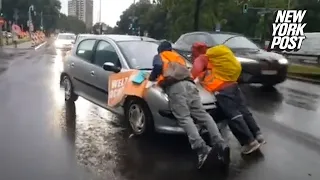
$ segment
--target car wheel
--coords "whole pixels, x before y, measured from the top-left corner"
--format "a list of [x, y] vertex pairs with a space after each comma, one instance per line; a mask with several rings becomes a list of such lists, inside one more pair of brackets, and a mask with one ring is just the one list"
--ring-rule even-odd
[[149, 108], [145, 102], [141, 100], [132, 100], [132, 101], [128, 103], [125, 109], [125, 114], [129, 124], [131, 130], [134, 135], [145, 136], [143, 135], [152, 134], [154, 131], [153, 120], [152, 115]]
[[63, 79], [62, 83], [64, 88], [65, 100], [67, 102], [73, 102], [77, 100], [78, 99], [78, 95], [75, 94], [73, 90], [73, 86], [71, 81], [69, 77], [68, 76], [64, 76]]

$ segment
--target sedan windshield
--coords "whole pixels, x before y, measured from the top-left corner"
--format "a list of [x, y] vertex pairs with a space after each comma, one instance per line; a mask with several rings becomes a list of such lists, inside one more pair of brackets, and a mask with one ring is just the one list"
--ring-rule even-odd
[[59, 36], [58, 34], [58, 39], [69, 40], [74, 40], [75, 39], [75, 35], [67, 34], [60, 34]]
[[133, 69], [138, 69], [151, 70], [153, 67], [152, 62], [153, 64], [153, 59], [156, 54], [158, 54], [157, 50], [158, 46], [158, 43], [154, 42], [142, 41], [123, 41], [118, 43], [119, 46], [121, 50], [128, 62], [129, 66]]
[[211, 35], [216, 43], [219, 44], [223, 44], [223, 43], [227, 46], [231, 48], [251, 49], [259, 49], [259, 47], [257, 45], [247, 38], [243, 36], [228, 34], [211, 34]]

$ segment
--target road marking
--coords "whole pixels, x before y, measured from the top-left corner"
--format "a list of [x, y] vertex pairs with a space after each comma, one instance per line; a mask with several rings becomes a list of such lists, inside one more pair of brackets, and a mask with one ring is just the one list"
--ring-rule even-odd
[[41, 47], [47, 43], [47, 41], [35, 47], [35, 50], [39, 49]]

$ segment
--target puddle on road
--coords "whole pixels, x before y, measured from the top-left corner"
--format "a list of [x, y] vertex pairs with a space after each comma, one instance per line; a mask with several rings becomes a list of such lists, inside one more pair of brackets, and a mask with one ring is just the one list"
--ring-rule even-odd
[[284, 88], [286, 90], [284, 94], [285, 94], [285, 102], [290, 105], [312, 111], [317, 111], [319, 107], [320, 103], [319, 99], [320, 95], [313, 93], [304, 91], [296, 90], [298, 89], [286, 88], [288, 87]]
[[[79, 164], [84, 166], [103, 177], [113, 177], [109, 180], [138, 180], [189, 179], [215, 180], [224, 179], [218, 175], [221, 175], [218, 168], [216, 172], [211, 170], [207, 173], [199, 172], [195, 169], [195, 157], [190, 148], [186, 136], [166, 135], [156, 135], [146, 139], [137, 137], [129, 138], [129, 134], [125, 123], [115, 115], [81, 98], [75, 103], [65, 104], [63, 93], [59, 88], [55, 86], [54, 93], [59, 116], [55, 121], [56, 128], [63, 129], [69, 142], [73, 147], [75, 156], [78, 160]], [[239, 155], [239, 144], [234, 140], [231, 141], [232, 153], [231, 176], [239, 173], [249, 165]], [[54, 67], [55, 75], [55, 83], [58, 84], [62, 58], [56, 58]]]

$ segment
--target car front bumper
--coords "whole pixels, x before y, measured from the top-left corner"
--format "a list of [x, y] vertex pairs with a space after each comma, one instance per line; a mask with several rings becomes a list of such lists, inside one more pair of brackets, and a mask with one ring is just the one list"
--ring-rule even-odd
[[[159, 133], [170, 134], [185, 134], [185, 132], [181, 126], [179, 126], [178, 121], [174, 116], [170, 110], [159, 110], [158, 112], [153, 114], [155, 129], [155, 131]], [[219, 128], [220, 129], [221, 129], [225, 127], [225, 123], [222, 121], [226, 119], [223, 114], [218, 107], [210, 105], [210, 107], [205, 105], [206, 110], [213, 118], [217, 124]], [[207, 131], [204, 129], [197, 125], [197, 127], [200, 132], [200, 133], [204, 133]]]
[[241, 75], [239, 79], [239, 83], [257, 83], [267, 85], [272, 85], [280, 83], [286, 80], [287, 74], [288, 64], [280, 64], [276, 63], [273, 65], [268, 64], [264, 63], [242, 63], [242, 71]]

